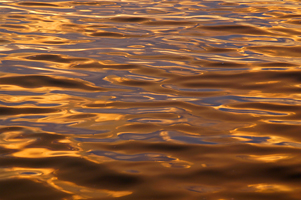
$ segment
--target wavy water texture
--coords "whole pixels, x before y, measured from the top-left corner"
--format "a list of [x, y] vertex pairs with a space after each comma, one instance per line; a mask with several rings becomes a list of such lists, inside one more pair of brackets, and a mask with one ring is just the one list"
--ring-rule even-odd
[[245, 0], [207, 1], [191, 0], [145, 0], [141, 1], [125, 0], [71, 0], [2, 0], [0, 4], [0, 177], [0, 200], [107, 200], [111, 199], [130, 200], [300, 200], [301, 194], [301, 121], [301, 36], [301, 2], [294, 0], [281, 1]]

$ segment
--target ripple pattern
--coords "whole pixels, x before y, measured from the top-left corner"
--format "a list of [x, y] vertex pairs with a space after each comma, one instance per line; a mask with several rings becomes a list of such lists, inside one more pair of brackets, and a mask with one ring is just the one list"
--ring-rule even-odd
[[0, 6], [0, 200], [112, 200], [188, 200], [300, 200], [301, 194], [301, 94], [301, 6], [299, 1], [229, 0], [222, 1], [192, 0], [102, 0], [59, 0], [2, 0]]

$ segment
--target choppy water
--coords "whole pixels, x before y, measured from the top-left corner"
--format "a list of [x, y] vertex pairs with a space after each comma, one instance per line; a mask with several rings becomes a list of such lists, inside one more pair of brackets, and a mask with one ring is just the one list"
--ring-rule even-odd
[[201, 1], [197, 0], [139, 0], [91, 1], [87, 0], [63, 1], [38, 1], [0, 0], [0, 7], [0, 151], [0, 200], [77, 200], [81, 199], [96, 200], [116, 199], [121, 200], [301, 200], [301, 194], [301, 41], [301, 5], [299, 0], [274, 1], [252, 0]]

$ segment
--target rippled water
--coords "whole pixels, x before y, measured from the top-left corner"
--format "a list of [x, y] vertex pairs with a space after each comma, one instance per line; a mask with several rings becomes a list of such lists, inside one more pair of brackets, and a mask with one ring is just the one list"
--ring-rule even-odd
[[201, 1], [197, 0], [139, 0], [92, 1], [86, 0], [64, 1], [51, 0], [45, 1], [0, 0], [0, 7], [0, 126], [0, 200], [79, 200], [83, 199], [94, 200], [118, 199], [123, 200], [301, 200], [301, 63], [301, 5], [299, 0], [276, 1], [250, 0]]

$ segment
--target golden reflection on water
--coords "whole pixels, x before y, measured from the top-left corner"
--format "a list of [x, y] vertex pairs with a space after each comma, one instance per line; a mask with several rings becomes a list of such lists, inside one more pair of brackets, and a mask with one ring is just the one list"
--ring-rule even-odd
[[300, 200], [300, 141], [301, 102], [300, 98], [301, 16], [299, 1], [247, 1], [231, 0], [223, 1], [167, 0], [153, 1], [111, 0], [99, 1], [5, 0], [0, 3], [0, 199], [7, 200], [47, 199], [52, 200], [80, 199], [97, 200], [115, 199], [126, 200], [140, 199], [205, 200]]

